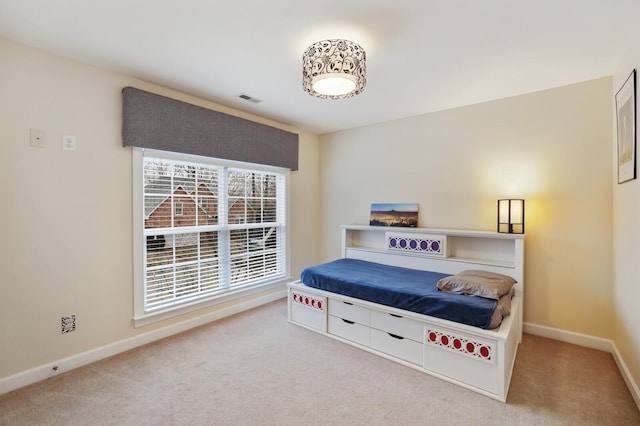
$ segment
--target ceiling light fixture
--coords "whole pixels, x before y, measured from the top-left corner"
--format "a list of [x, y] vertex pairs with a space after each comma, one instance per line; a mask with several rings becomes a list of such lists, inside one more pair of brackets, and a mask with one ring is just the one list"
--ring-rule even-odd
[[317, 42], [308, 47], [303, 56], [303, 88], [311, 95], [325, 99], [344, 99], [358, 94], [364, 91], [366, 83], [366, 55], [362, 47], [352, 41], [339, 39], [331, 39]]

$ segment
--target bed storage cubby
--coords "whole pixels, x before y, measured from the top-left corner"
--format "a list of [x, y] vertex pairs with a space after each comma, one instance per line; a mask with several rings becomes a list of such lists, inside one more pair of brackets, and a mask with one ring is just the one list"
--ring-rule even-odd
[[524, 235], [474, 231], [409, 228], [395, 229], [380, 227], [350, 225], [341, 227], [342, 237], [341, 257], [451, 275], [467, 270], [485, 270], [511, 276], [516, 280], [511, 301], [511, 312], [497, 328], [488, 330], [307, 286], [298, 280], [288, 284], [289, 298], [289, 319], [292, 323], [309, 328], [322, 334], [501, 401], [506, 400], [518, 346], [521, 340], [524, 278]]
[[289, 292], [289, 308], [290, 317], [289, 319], [300, 324], [318, 331], [327, 332], [327, 298], [314, 293], [297, 289]]

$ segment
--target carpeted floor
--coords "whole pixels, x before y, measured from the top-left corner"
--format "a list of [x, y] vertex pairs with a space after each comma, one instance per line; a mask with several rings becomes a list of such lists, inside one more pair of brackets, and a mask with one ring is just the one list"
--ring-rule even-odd
[[508, 400], [504, 404], [286, 322], [286, 302], [282, 300], [60, 375], [42, 382], [0, 396], [0, 425], [13, 425], [354, 425], [640, 425], [640, 414], [610, 354], [526, 334], [519, 350]]

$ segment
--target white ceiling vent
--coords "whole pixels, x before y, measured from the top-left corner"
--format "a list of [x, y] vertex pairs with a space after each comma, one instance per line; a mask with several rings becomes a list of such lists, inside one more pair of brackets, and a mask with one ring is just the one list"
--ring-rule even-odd
[[251, 102], [257, 104], [263, 101], [245, 94], [241, 94], [237, 96], [239, 97], [238, 98]]

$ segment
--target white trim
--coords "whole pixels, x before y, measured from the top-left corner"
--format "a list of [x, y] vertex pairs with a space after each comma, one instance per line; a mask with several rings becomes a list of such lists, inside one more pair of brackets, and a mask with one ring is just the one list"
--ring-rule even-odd
[[266, 172], [289, 173], [290, 169], [284, 167], [245, 162], [211, 157], [167, 151], [158, 150], [147, 148], [141, 148], [133, 147], [133, 151], [138, 151], [149, 157], [158, 157], [176, 161], [180, 161], [193, 162], [232, 168], [246, 169], [248, 168], [252, 170]]
[[610, 340], [579, 333], [524, 322], [524, 332], [530, 334], [576, 345], [612, 353], [613, 349], [613, 342]]
[[134, 303], [133, 307], [134, 315], [144, 309], [138, 308], [144, 305], [144, 266], [146, 262], [144, 247], [144, 238], [143, 233], [145, 217], [143, 203], [139, 201], [143, 199], [143, 179], [142, 166], [144, 149], [134, 148], [132, 158], [132, 178], [133, 176], [132, 206], [133, 258], [133, 299]]
[[[133, 191], [133, 297], [134, 301], [133, 312], [133, 321], [136, 328], [148, 325], [158, 321], [262, 291], [282, 285], [289, 281], [290, 262], [288, 222], [289, 218], [290, 170], [282, 167], [248, 163], [193, 155], [134, 147], [132, 159]], [[219, 198], [219, 224], [212, 226], [181, 227], [179, 232], [195, 232], [205, 230], [217, 230], [222, 241], [227, 236], [226, 252], [221, 249], [223, 264], [230, 258], [228, 243], [229, 231], [235, 229], [259, 228], [266, 226], [276, 226], [285, 233], [282, 248], [277, 250], [283, 257], [278, 255], [280, 273], [274, 277], [258, 279], [256, 283], [249, 282], [230, 289], [228, 275], [223, 274], [226, 268], [222, 268], [220, 292], [209, 296], [200, 293], [192, 300], [183, 300], [179, 302], [145, 310], [145, 266], [147, 262], [145, 247], [145, 224], [143, 188], [144, 174], [144, 161], [146, 157], [153, 157], [168, 161], [188, 162], [208, 165], [219, 169], [221, 173], [223, 168], [251, 172], [268, 173], [283, 177], [277, 179], [278, 190], [277, 205], [284, 203], [282, 215], [277, 211], [276, 223], [265, 222], [253, 224], [229, 225], [226, 215], [228, 209], [226, 196]], [[224, 178], [220, 177], [220, 193], [226, 194], [226, 172]], [[171, 215], [176, 215], [175, 205]], [[284, 191], [284, 198], [280, 195]]]
[[285, 288], [242, 303], [238, 303], [228, 307], [194, 318], [177, 323], [152, 331], [128, 338], [65, 358], [61, 359], [0, 379], [0, 395], [40, 381], [59, 374], [135, 348], [191, 329], [268, 303], [288, 296]]
[[184, 303], [177, 306], [155, 312], [146, 313], [143, 315], [133, 317], [134, 327], [138, 328], [163, 320], [177, 316], [210, 306], [247, 296], [281, 286], [285, 285], [290, 280], [290, 276], [284, 278], [280, 278], [274, 281], [265, 282], [258, 285], [251, 285], [243, 287], [230, 291], [226, 291], [210, 298], [200, 298], [191, 303]]
[[530, 334], [594, 349], [611, 353], [622, 376], [639, 410], [640, 410], [640, 388], [631, 374], [615, 343], [610, 340], [574, 332], [528, 323], [524, 323], [524, 332]]
[[[0, 395], [40, 381], [59, 374], [109, 357], [190, 329], [287, 297], [287, 290], [283, 290], [269, 294], [253, 300], [238, 304], [198, 317], [97, 348], [75, 355], [52, 362], [0, 379]], [[530, 334], [600, 350], [611, 353], [630, 392], [640, 411], [640, 388], [633, 378], [615, 343], [609, 340], [572, 332], [524, 322], [524, 332]], [[59, 368], [53, 372], [54, 365]]]
[[640, 411], [640, 388], [633, 378], [616, 345], [613, 342], [613, 350], [612, 354], [614, 359], [629, 390], [634, 400], [639, 411]]

